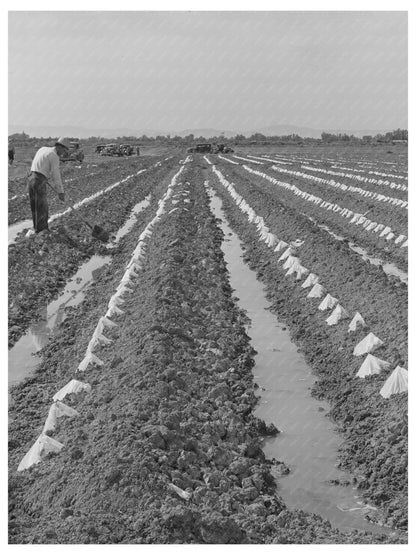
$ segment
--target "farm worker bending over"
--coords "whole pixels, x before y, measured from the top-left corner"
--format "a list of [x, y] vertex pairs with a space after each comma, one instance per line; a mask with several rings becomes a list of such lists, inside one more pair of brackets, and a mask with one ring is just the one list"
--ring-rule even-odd
[[36, 233], [49, 229], [48, 224], [47, 181], [52, 180], [59, 193], [59, 199], [64, 202], [65, 196], [59, 168], [59, 157], [67, 153], [68, 147], [64, 138], [59, 138], [56, 142], [54, 147], [41, 147], [36, 153], [31, 166], [31, 172], [28, 179], [28, 189], [34, 229]]

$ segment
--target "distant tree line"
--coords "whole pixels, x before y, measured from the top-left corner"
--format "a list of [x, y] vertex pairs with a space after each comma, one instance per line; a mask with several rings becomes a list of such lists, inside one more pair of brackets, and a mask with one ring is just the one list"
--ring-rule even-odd
[[[329, 144], [371, 144], [390, 143], [394, 141], [408, 141], [408, 130], [398, 129], [385, 134], [369, 135], [359, 138], [353, 135], [322, 132], [321, 138], [305, 138], [295, 134], [279, 136], [266, 136], [260, 133], [255, 133], [247, 137], [241, 133], [229, 138], [222, 135], [209, 137], [189, 135], [182, 137], [178, 136], [162, 135], [151, 137], [144, 135], [140, 137], [130, 136], [124, 136], [111, 139], [97, 136], [93, 136], [81, 140], [82, 145], [90, 145], [114, 143], [126, 143], [143, 146], [172, 146], [180, 148], [190, 146], [196, 143], [208, 142], [216, 144], [251, 145], [257, 144], [270, 145], [310, 145]], [[57, 137], [31, 137], [24, 132], [9, 135], [16, 146], [31, 146], [47, 144], [53, 144]], [[69, 137], [69, 141], [78, 141], [77, 137]]]

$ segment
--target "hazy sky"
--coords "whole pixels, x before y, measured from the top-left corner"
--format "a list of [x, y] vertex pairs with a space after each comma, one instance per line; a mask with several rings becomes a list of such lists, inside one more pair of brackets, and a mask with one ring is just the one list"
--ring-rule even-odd
[[94, 128], [122, 127], [173, 130], [207, 127], [226, 130], [241, 130], [283, 123], [321, 128], [373, 129], [407, 127], [407, 14], [403, 12], [11, 12], [9, 16], [9, 123], [32, 125], [73, 125]]

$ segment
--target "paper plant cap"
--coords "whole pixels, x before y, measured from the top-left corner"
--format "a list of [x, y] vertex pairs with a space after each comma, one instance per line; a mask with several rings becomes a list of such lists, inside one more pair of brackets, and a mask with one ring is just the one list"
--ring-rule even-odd
[[88, 350], [85, 357], [79, 365], [77, 369], [77, 371], [85, 371], [90, 364], [94, 364], [98, 366], [102, 366], [105, 364], [99, 358], [90, 351]]
[[300, 280], [309, 270], [299, 264], [296, 267], [296, 280]]
[[312, 273], [310, 273], [304, 282], [301, 286], [303, 288], [308, 288], [318, 283], [318, 276]]
[[272, 248], [276, 246], [278, 241], [277, 240], [276, 236], [272, 233], [268, 233], [266, 240], [266, 243], [268, 247]]
[[126, 285], [127, 284], [123, 282], [119, 284], [116, 289], [120, 296], [122, 297], [122, 296], [133, 292], [133, 289], [132, 289]]
[[110, 317], [116, 314], [124, 314], [124, 311], [122, 310], [114, 304], [111, 304], [113, 305], [109, 307], [105, 315], [105, 317]]
[[95, 345], [95, 341], [97, 341], [101, 344], [106, 345], [112, 344], [112, 340], [103, 335], [102, 330], [101, 332], [102, 324], [99, 322], [96, 329], [93, 334], [92, 339], [95, 340], [91, 343]]
[[299, 264], [300, 263], [300, 259], [298, 257], [291, 255], [287, 257], [285, 262], [283, 266], [284, 269], [288, 269], [289, 268], [293, 265], [297, 263]]
[[363, 318], [359, 312], [356, 312], [353, 318], [348, 327], [348, 332], [356, 331], [359, 326], [366, 326], [365, 322]]
[[118, 327], [118, 324], [117, 324], [107, 317], [103, 316], [105, 317], [101, 317], [99, 321], [100, 321], [104, 329], [106, 327], [111, 328]]
[[54, 430], [57, 424], [58, 418], [65, 416], [78, 416], [79, 414], [76, 410], [66, 405], [60, 401], [56, 401], [51, 405], [48, 416], [43, 429], [43, 433]]
[[127, 280], [132, 280], [136, 277], [138, 276], [139, 272], [138, 270], [135, 270], [135, 266], [131, 265], [133, 266], [128, 267], [124, 273], [122, 277], [121, 282], [123, 283]]
[[117, 306], [124, 304], [126, 302], [125, 299], [123, 299], [120, 293], [121, 290], [118, 290], [110, 299], [108, 304], [109, 308], [112, 304], [115, 304]]
[[318, 309], [322, 311], [335, 307], [339, 300], [329, 294], [326, 295], [326, 296], [320, 304], [318, 308]]
[[274, 252], [277, 252], [283, 249], [288, 247], [288, 243], [285, 243], [287, 242], [281, 240], [279, 242], [274, 250]]
[[127, 268], [131, 268], [137, 273], [139, 273], [142, 269], [143, 271], [143, 267], [140, 261], [139, 257], [135, 258], [133, 258], [128, 265]]
[[316, 283], [308, 294], [307, 297], [312, 298], [318, 298], [322, 297], [325, 293], [326, 291], [324, 287], [318, 283], [317, 284]]
[[291, 275], [296, 273], [297, 272], [297, 268], [301, 266], [300, 265], [298, 261], [295, 261], [295, 263], [291, 264], [288, 269], [285, 275]]
[[278, 260], [283, 260], [289, 256], [295, 254], [294, 248], [288, 247], [280, 257]]
[[17, 470], [20, 472], [34, 465], [39, 463], [46, 455], [52, 452], [59, 452], [64, 446], [63, 444], [46, 435], [42, 433], [38, 438], [34, 444], [24, 457], [20, 463]]
[[364, 354], [370, 353], [372, 352], [384, 344], [382, 340], [381, 340], [371, 332], [362, 340], [362, 341], [358, 343], [354, 349], [353, 355], [360, 356]]
[[85, 390], [88, 394], [91, 390], [91, 385], [74, 379], [70, 381], [53, 396], [53, 400], [56, 401], [64, 399], [67, 395], [72, 393], [76, 394]]
[[380, 234], [380, 237], [382, 237], [386, 235], [390, 232], [391, 232], [391, 227], [387, 226], [386, 226]]
[[368, 354], [358, 371], [356, 376], [362, 378], [369, 375], [379, 374], [383, 370], [390, 368], [390, 363], [374, 356], [370, 354]]
[[396, 238], [394, 242], [396, 243], [394, 244], [398, 244], [403, 241], [406, 237], [406, 236], [402, 234], [400, 235]]
[[335, 308], [331, 314], [326, 320], [327, 324], [330, 325], [335, 325], [340, 321], [349, 317], [349, 315], [347, 311], [339, 304], [335, 307]]
[[400, 366], [397, 366], [389, 377], [384, 384], [381, 390], [380, 389], [380, 394], [385, 398], [389, 398], [391, 395], [403, 392], [408, 391], [408, 371]]

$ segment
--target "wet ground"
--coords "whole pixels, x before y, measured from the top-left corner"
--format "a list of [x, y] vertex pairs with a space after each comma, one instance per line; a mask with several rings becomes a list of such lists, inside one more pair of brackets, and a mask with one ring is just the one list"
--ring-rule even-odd
[[[373, 526], [362, 517], [374, 515], [372, 497], [387, 524], [405, 529], [405, 477], [406, 429], [404, 424], [405, 398], [385, 400], [375, 394], [383, 377], [358, 382], [350, 379], [357, 361], [351, 360], [339, 348], [350, 349], [355, 340], [335, 329], [327, 330], [292, 281], [284, 279], [269, 250], [259, 243], [237, 208], [226, 201], [223, 206], [230, 226], [224, 238], [219, 223], [211, 216], [204, 183], [208, 173], [200, 156], [182, 166], [170, 159], [152, 175], [123, 189], [123, 196], [104, 195], [89, 207], [90, 215], [103, 214], [115, 238], [113, 249], [101, 248], [96, 257], [111, 256], [94, 280], [79, 276], [76, 285], [67, 281], [85, 259], [62, 264], [72, 252], [48, 243], [49, 258], [38, 252], [46, 247], [30, 240], [11, 245], [16, 287], [10, 292], [17, 316], [24, 305], [18, 295], [34, 300], [30, 289], [18, 288], [20, 276], [31, 286], [28, 272], [40, 271], [44, 277], [50, 270], [49, 260], [65, 270], [55, 305], [40, 295], [36, 305], [44, 317], [30, 319], [38, 340], [49, 339], [31, 375], [12, 387], [9, 442], [10, 462], [10, 543], [405, 543], [406, 533]], [[252, 190], [250, 200], [275, 228], [290, 229], [290, 237], [303, 238], [302, 259], [350, 302], [359, 299], [373, 329], [387, 340], [381, 357], [405, 356], [405, 328], [394, 326], [405, 305], [405, 284], [398, 287], [380, 278], [380, 271], [341, 246], [322, 230], [308, 243], [309, 224], [285, 210], [275, 210], [272, 200]], [[132, 282], [121, 314], [115, 317], [118, 327], [105, 332], [113, 343], [97, 348], [103, 367], [93, 365], [81, 376], [75, 372], [94, 331], [123, 275], [139, 237], [158, 208], [173, 175], [181, 166], [184, 170], [165, 211], [145, 239], [146, 246], [139, 274]], [[16, 472], [17, 465], [41, 431], [54, 394], [74, 376], [91, 383], [92, 393], [65, 399], [80, 415], [62, 420], [53, 435], [65, 448], [28, 471]], [[388, 312], [391, 304], [397, 311], [379, 323], [377, 317]], [[236, 250], [235, 232], [244, 244], [243, 253]], [[244, 180], [236, 182], [245, 194], [251, 193]], [[231, 286], [221, 247], [231, 267]], [[51, 292], [51, 281], [43, 282], [42, 293]], [[325, 256], [338, 263], [327, 270]], [[379, 291], [388, 291], [381, 306]], [[271, 422], [281, 431], [275, 437]], [[328, 483], [327, 477], [347, 485]], [[72, 234], [77, 224], [68, 222]], [[334, 424], [342, 434], [342, 446]], [[383, 472], [389, 460], [389, 473]], [[25, 265], [31, 255], [32, 266]]]
[[311, 396], [311, 388], [316, 379], [304, 358], [292, 341], [285, 325], [279, 322], [269, 310], [270, 305], [265, 296], [264, 288], [252, 270], [244, 263], [242, 246], [238, 238], [228, 225], [222, 207], [222, 201], [211, 191], [211, 205], [216, 217], [223, 221], [220, 225], [225, 237], [222, 247], [230, 276], [230, 282], [238, 299], [238, 305], [246, 312], [250, 322], [247, 326], [247, 332], [257, 353], [255, 357], [254, 378], [260, 389], [260, 401], [255, 414], [269, 424], [274, 423], [281, 432], [277, 437], [266, 441], [264, 449], [266, 456], [284, 462], [290, 469], [289, 474], [278, 476], [278, 490], [288, 507], [294, 509], [301, 509], [316, 513], [329, 520], [332, 525], [344, 530], [358, 529], [380, 532], [387, 531], [366, 521], [365, 515], [371, 512], [376, 520], [376, 508], [364, 502], [351, 485], [334, 485], [334, 482], [351, 483], [352, 477], [337, 468], [338, 452], [342, 439], [335, 431], [334, 424], [328, 417], [329, 407], [326, 402], [317, 400]]

